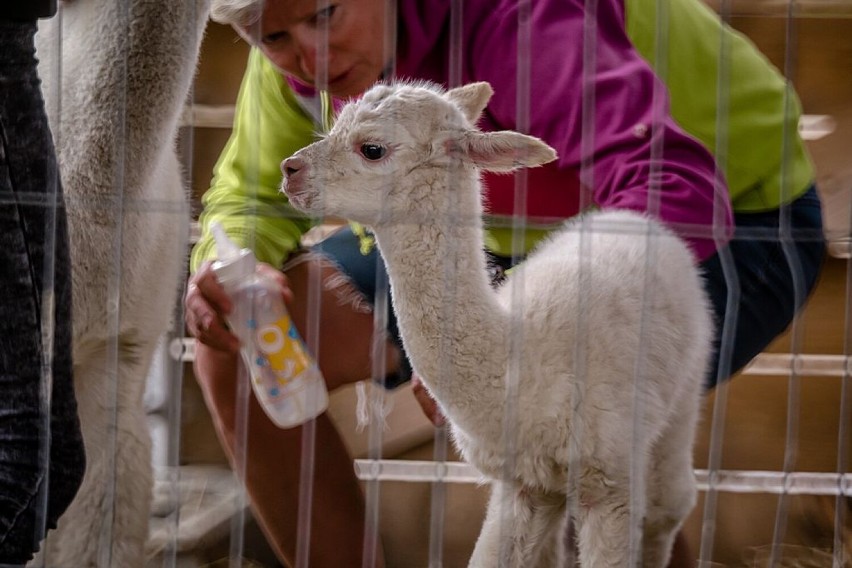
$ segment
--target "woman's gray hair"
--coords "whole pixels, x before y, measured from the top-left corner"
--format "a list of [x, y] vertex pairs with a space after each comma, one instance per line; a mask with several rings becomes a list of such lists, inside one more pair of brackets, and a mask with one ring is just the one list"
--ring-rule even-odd
[[258, 21], [263, 7], [263, 0], [213, 0], [211, 4], [211, 19], [219, 23], [242, 26], [248, 26]]

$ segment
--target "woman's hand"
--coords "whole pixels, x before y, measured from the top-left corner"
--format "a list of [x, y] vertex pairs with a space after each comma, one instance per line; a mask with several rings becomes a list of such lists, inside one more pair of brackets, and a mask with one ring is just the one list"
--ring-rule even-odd
[[[237, 353], [240, 346], [239, 339], [226, 327], [225, 318], [233, 309], [233, 304], [213, 272], [212, 262], [206, 261], [189, 280], [185, 298], [185, 319], [188, 331], [202, 343], [216, 350]], [[263, 263], [258, 263], [256, 270], [270, 280], [277, 283], [286, 303], [291, 302], [293, 296], [284, 274], [270, 265]]]
[[419, 377], [412, 375], [411, 382], [413, 393], [421, 408], [428, 419], [437, 427], [444, 425], [446, 420], [437, 402], [433, 399], [431, 395], [423, 384]]

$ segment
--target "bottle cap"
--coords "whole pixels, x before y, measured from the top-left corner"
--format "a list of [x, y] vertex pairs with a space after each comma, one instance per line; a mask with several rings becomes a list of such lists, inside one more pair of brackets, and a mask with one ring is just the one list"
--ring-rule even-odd
[[241, 248], [228, 238], [222, 227], [217, 221], [210, 226], [215, 240], [217, 251], [217, 260], [213, 263], [212, 268], [218, 279], [223, 285], [233, 281], [238, 281], [251, 275], [255, 272], [256, 260], [252, 251], [247, 248]]

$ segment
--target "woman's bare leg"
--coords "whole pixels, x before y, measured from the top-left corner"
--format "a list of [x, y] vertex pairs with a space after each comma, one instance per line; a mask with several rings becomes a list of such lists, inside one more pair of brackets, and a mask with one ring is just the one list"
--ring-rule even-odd
[[[302, 427], [281, 430], [270, 421], [252, 395], [249, 406], [245, 482], [255, 516], [279, 558], [292, 566], [296, 552]], [[326, 413], [316, 420], [316, 437], [310, 557], [310, 567], [361, 567], [364, 536], [364, 502], [359, 483], [355, 477], [352, 459]], [[370, 377], [373, 315], [351, 301], [354, 297], [334, 268], [326, 263], [321, 268], [323, 282], [335, 283], [335, 286], [323, 286], [319, 319], [319, 364], [330, 390], [344, 384]], [[213, 350], [197, 342], [195, 373], [214, 421], [220, 440], [233, 464], [236, 447], [236, 392], [238, 376], [237, 356]], [[296, 299], [291, 308], [292, 318], [304, 337], [306, 329], [308, 291], [317, 280], [310, 278], [310, 271], [321, 265], [316, 259], [292, 267], [287, 274]], [[388, 370], [395, 371], [399, 360], [398, 350], [388, 343], [386, 362]], [[380, 554], [377, 567], [383, 565]]]
[[694, 558], [691, 553], [685, 536], [682, 531], [679, 531], [675, 539], [674, 545], [670, 562], [669, 563], [669, 568], [694, 568], [696, 563]]

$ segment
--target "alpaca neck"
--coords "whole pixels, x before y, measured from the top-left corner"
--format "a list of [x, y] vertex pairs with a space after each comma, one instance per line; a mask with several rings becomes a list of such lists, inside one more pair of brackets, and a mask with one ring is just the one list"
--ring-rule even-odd
[[461, 209], [472, 213], [453, 216], [455, 220], [443, 222], [448, 216], [433, 212], [427, 223], [404, 222], [375, 227], [376, 239], [386, 263], [393, 294], [394, 307], [405, 345], [414, 367], [453, 423], [471, 433], [487, 428], [492, 433], [495, 426], [490, 418], [504, 403], [504, 375], [507, 361], [508, 315], [498, 303], [487, 276], [481, 221], [479, 194], [475, 192], [475, 205]]

